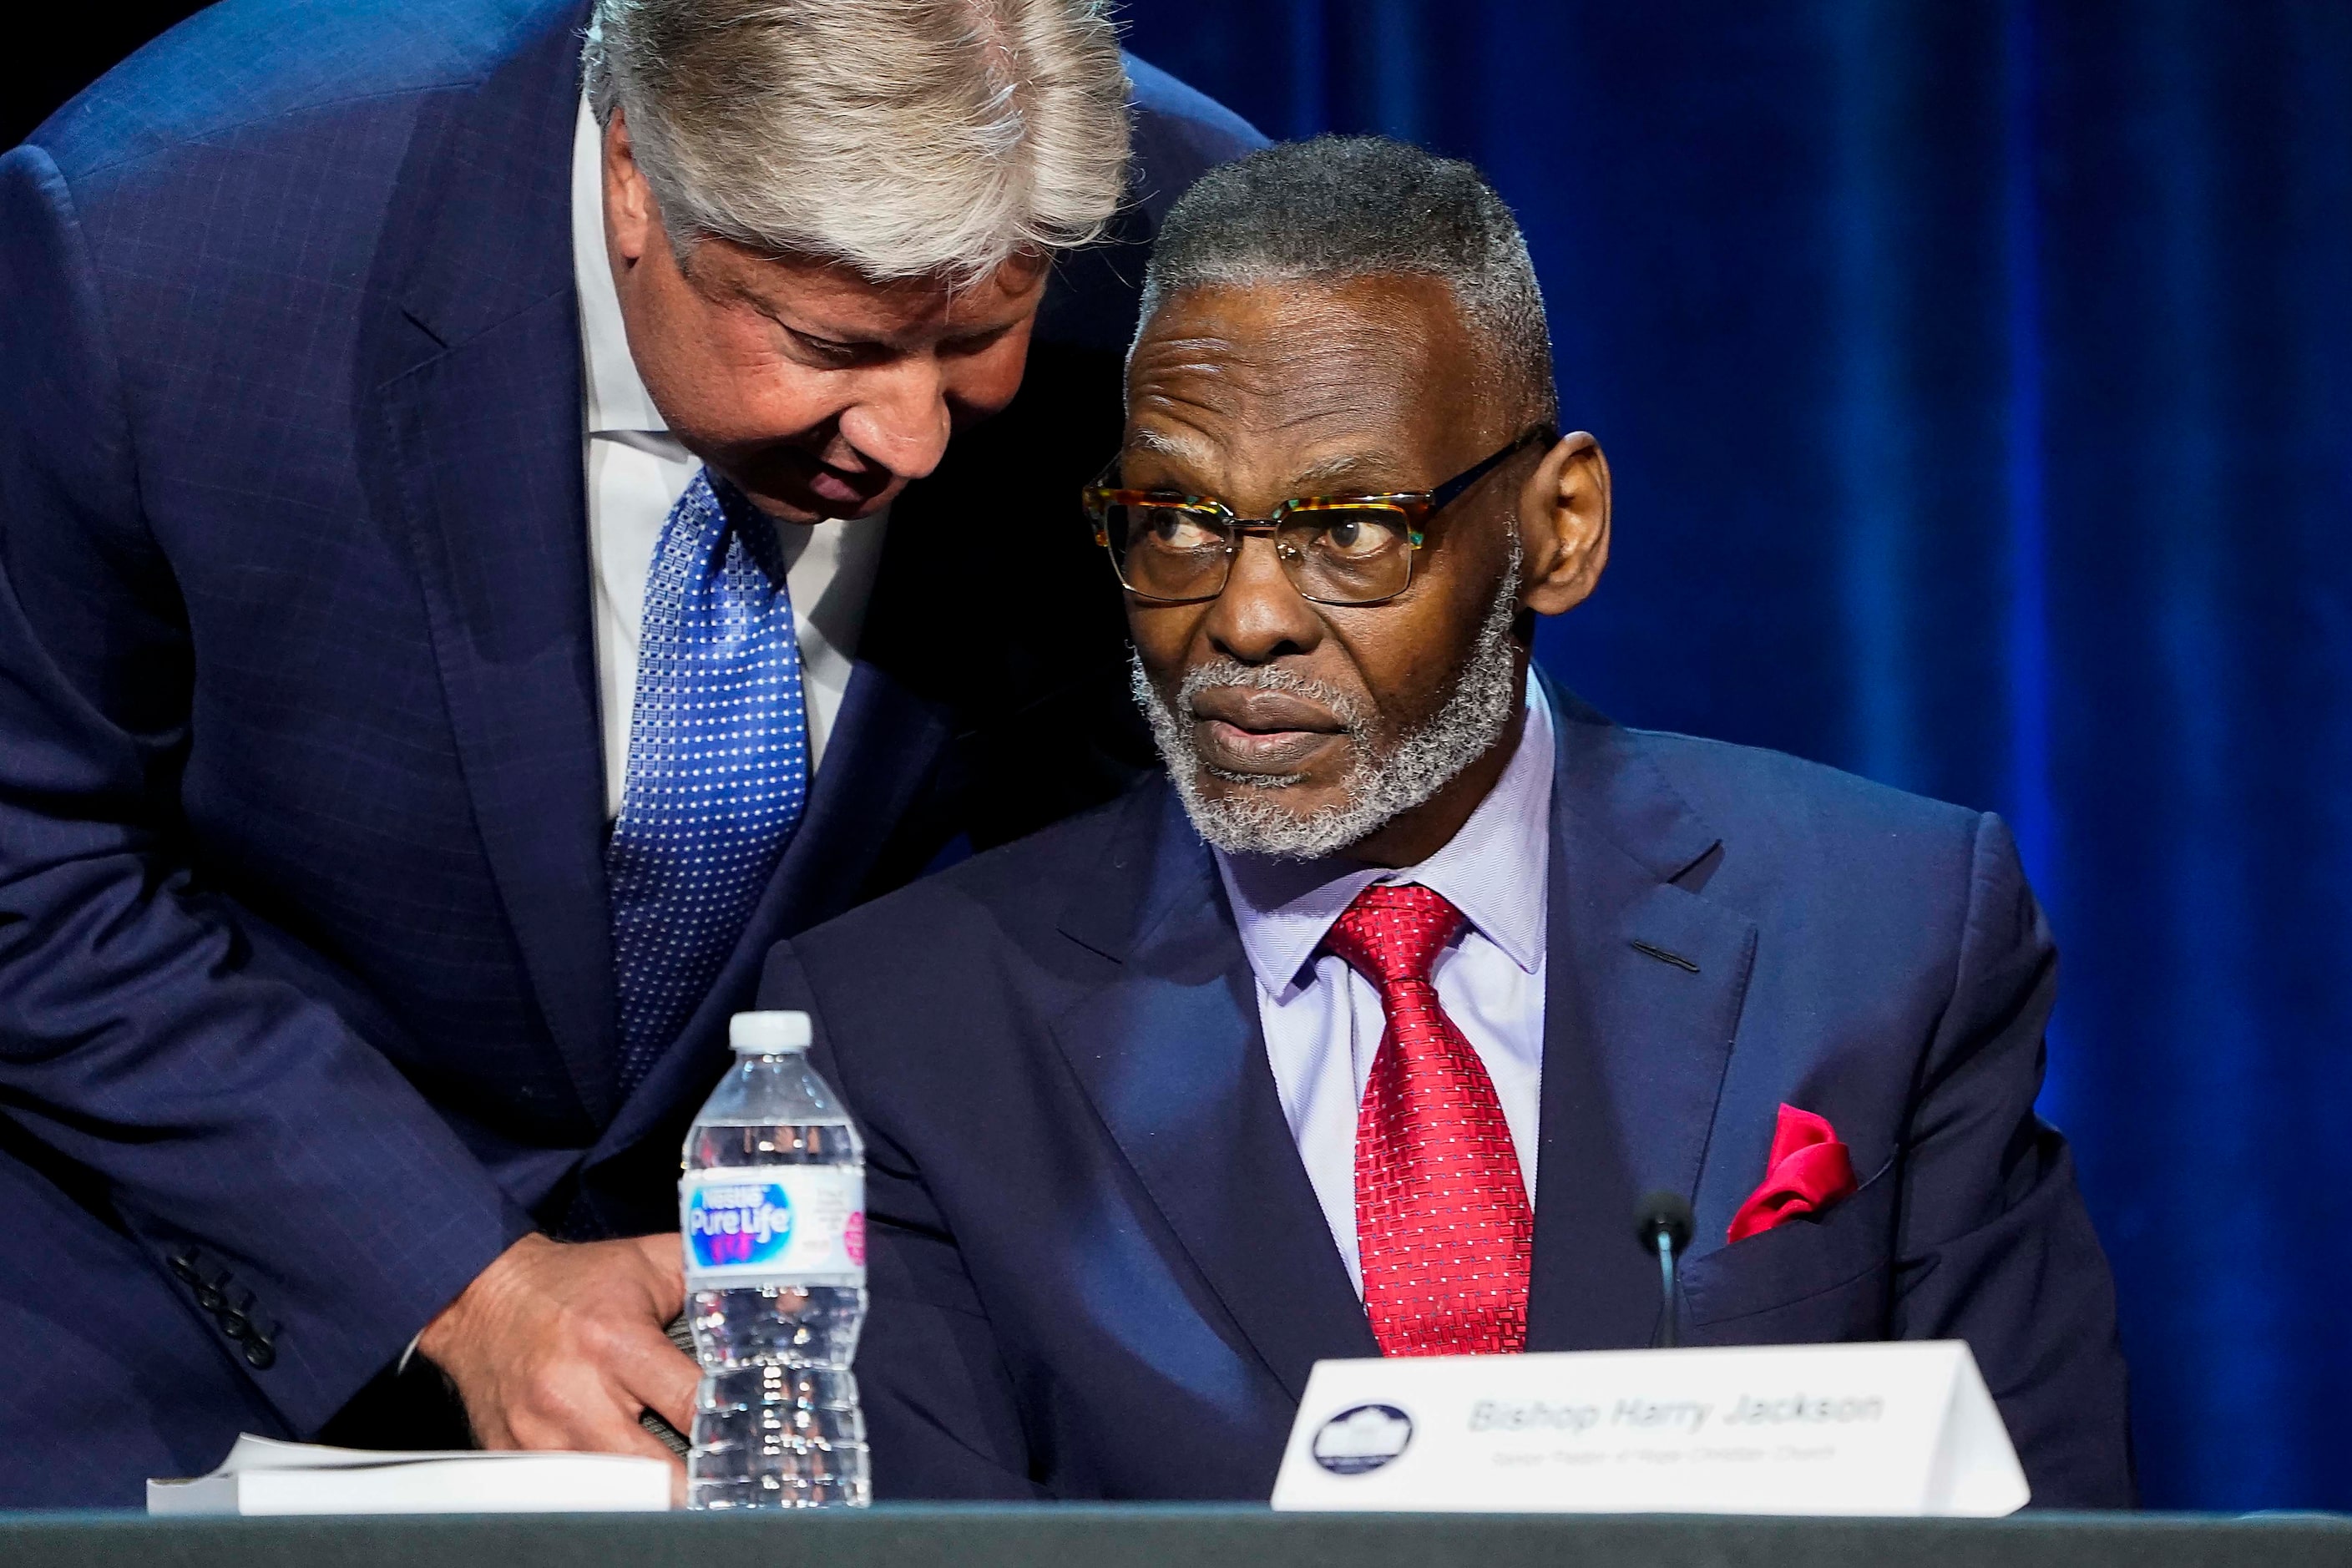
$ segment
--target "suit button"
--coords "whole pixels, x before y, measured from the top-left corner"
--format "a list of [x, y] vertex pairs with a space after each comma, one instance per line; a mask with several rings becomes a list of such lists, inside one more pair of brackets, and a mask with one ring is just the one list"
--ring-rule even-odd
[[169, 1266], [175, 1276], [184, 1283], [192, 1287], [199, 1285], [201, 1281], [192, 1255], [173, 1256], [169, 1260]]
[[241, 1311], [235, 1309], [228, 1309], [216, 1315], [218, 1323], [223, 1331], [233, 1339], [243, 1340], [253, 1333], [253, 1328], [249, 1319]]
[[218, 1314], [227, 1306], [226, 1298], [218, 1289], [210, 1285], [199, 1285], [196, 1289], [196, 1299], [201, 1308], [210, 1313]]
[[268, 1339], [254, 1337], [243, 1341], [243, 1357], [255, 1370], [267, 1370], [274, 1364], [275, 1357], [274, 1346]]

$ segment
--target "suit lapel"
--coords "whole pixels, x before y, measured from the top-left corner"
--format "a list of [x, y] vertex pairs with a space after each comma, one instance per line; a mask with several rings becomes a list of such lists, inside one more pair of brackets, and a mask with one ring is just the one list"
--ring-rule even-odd
[[1120, 974], [1055, 1023], [1055, 1038], [1110, 1135], [1237, 1327], [1295, 1399], [1317, 1359], [1379, 1354], [1294, 1143], [1265, 1055], [1253, 979], [1209, 858], [1164, 785], [1138, 795], [1111, 863], [1064, 915], [1065, 934], [1124, 963]]
[[612, 1110], [614, 984], [602, 864], [604, 811], [583, 492], [581, 353], [570, 244], [569, 162], [577, 94], [577, 8], [565, 7], [479, 88], [431, 100], [412, 166], [419, 214], [395, 248], [404, 257], [377, 401], [396, 467], [390, 478], [422, 584], [434, 653], [482, 841], [534, 993], [585, 1115], [601, 1123]]
[[1558, 730], [1549, 890], [1545, 1040], [1528, 1349], [1537, 1350], [1623, 1348], [1651, 1344], [1660, 1319], [1656, 1261], [1634, 1241], [1632, 1215], [1639, 1196], [1660, 1188], [1693, 1197], [1752, 962], [1756, 934], [1753, 921], [1674, 884], [1717, 842], [1625, 733], [1554, 689]]
[[[1623, 731], [1549, 685], [1558, 720], [1549, 883], [1545, 1041], [1528, 1349], [1638, 1347], [1653, 1342], [1660, 1318], [1655, 1265], [1632, 1237], [1634, 1202], [1652, 1189], [1694, 1194], [1752, 963], [1757, 931], [1749, 920], [1675, 885], [1718, 841]], [[1125, 965], [1120, 975], [1055, 1024], [1056, 1040], [1115, 1142], [1244, 1334], [1295, 1397], [1316, 1359], [1379, 1354], [1298, 1158], [1265, 1058], [1254, 982], [1209, 859], [1165, 788], [1141, 795], [1112, 862], [1064, 915], [1064, 932]]]

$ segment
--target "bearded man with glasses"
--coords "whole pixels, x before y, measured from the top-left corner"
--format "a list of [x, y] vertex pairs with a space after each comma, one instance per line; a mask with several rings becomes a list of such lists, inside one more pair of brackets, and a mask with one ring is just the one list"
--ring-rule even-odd
[[[858, 1357], [879, 1496], [1265, 1498], [1309, 1369], [1323, 1357], [1958, 1337], [1972, 1345], [2042, 1506], [2128, 1506], [2133, 1495], [2111, 1280], [2059, 1134], [2034, 1115], [2054, 955], [2006, 828], [1993, 816], [1921, 800], [1782, 755], [1619, 727], [1530, 668], [1534, 617], [1570, 611], [1595, 590], [1610, 547], [1610, 470], [1590, 434], [1559, 436], [1548, 332], [1527, 248], [1508, 211], [1475, 171], [1381, 139], [1324, 140], [1265, 150], [1205, 176], [1170, 213], [1147, 275], [1121, 451], [1082, 498], [1126, 595], [1136, 690], [1167, 769], [1120, 801], [887, 898], [773, 950], [762, 1000], [817, 1016], [820, 1061], [867, 1130], [872, 1315]], [[1669, 1321], [1633, 1219], [1639, 1194], [1663, 1189], [1687, 1198], [1697, 1223]]]

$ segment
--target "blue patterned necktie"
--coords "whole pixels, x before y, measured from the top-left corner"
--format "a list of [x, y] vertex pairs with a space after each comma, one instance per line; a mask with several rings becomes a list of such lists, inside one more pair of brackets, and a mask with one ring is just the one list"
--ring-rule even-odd
[[617, 972], [623, 1089], [632, 1089], [683, 1026], [737, 942], [804, 809], [809, 767], [800, 656], [782, 563], [772, 525], [737, 491], [702, 470], [675, 505], [656, 546], [647, 581], [623, 802], [605, 855]]

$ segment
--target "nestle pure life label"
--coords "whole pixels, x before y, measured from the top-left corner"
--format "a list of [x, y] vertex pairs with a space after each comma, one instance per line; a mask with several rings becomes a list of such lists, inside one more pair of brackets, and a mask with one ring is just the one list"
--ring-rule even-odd
[[725, 1289], [770, 1283], [862, 1283], [866, 1258], [862, 1168], [838, 1165], [777, 1165], [688, 1172], [680, 1182], [685, 1272], [689, 1289]]

